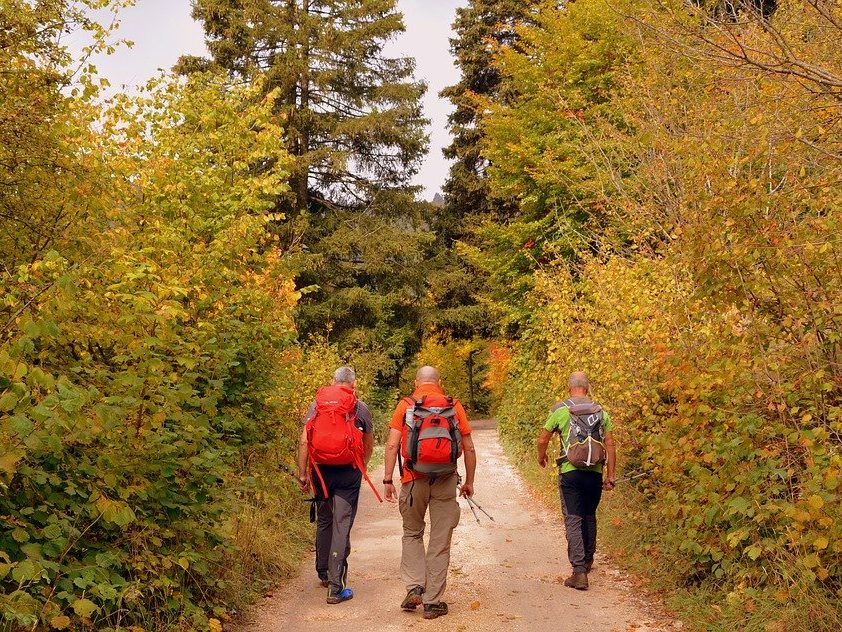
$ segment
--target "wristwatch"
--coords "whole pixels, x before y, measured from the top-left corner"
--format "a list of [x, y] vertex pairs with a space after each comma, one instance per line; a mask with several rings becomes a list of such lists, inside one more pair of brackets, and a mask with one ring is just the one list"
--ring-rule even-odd
[[381, 482], [385, 485], [386, 484], [393, 484], [393, 480], [391, 479], [385, 479]]

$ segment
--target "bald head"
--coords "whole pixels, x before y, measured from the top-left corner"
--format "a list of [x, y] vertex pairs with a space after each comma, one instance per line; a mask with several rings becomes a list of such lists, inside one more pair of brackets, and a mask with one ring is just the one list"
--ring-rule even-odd
[[431, 366], [423, 366], [417, 370], [415, 380], [416, 384], [439, 384], [442, 376], [438, 370]]
[[585, 373], [581, 371], [578, 371], [571, 374], [568, 380], [568, 385], [571, 395], [586, 395], [589, 391], [589, 382]]

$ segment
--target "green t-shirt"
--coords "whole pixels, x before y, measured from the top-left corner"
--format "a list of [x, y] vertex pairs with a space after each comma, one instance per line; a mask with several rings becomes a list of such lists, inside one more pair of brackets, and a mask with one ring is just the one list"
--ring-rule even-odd
[[[570, 419], [570, 412], [567, 406], [562, 405], [552, 412], [551, 412], [544, 426], [545, 429], [550, 432], [558, 432], [563, 444], [567, 440], [569, 431]], [[585, 468], [577, 468], [567, 461], [562, 464], [560, 471], [564, 473], [580, 469], [585, 470], [589, 470], [601, 473], [604, 465], [600, 464]], [[612, 430], [613, 425], [609, 416], [608, 412], [603, 409], [603, 426], [606, 433]], [[590, 400], [578, 397], [574, 399], [574, 403], [582, 403], [589, 402]]]

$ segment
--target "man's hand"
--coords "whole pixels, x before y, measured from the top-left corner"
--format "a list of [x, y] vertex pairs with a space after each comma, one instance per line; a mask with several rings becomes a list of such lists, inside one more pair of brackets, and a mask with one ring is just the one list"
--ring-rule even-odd
[[608, 491], [613, 490], [615, 486], [615, 480], [613, 476], [607, 477], [603, 480], [603, 485], [602, 483], [603, 490]]
[[384, 496], [385, 500], [391, 503], [397, 503], [398, 499], [397, 493], [394, 484], [386, 483], [384, 486]]
[[308, 493], [311, 491], [312, 487], [310, 479], [306, 477], [299, 477], [298, 481], [300, 489], [303, 493]]
[[547, 451], [548, 446], [552, 437], [552, 433], [546, 429], [542, 429], [537, 440], [537, 461], [541, 468], [545, 468], [548, 462]]
[[473, 487], [473, 483], [462, 483], [460, 493], [459, 495], [463, 497], [472, 497], [474, 492]]

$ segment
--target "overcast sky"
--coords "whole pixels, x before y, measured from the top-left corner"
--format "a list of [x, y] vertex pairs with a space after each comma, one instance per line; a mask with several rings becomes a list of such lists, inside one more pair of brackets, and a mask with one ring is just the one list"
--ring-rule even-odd
[[[449, 102], [438, 97], [438, 92], [444, 87], [457, 81], [458, 73], [454, 67], [449, 52], [449, 38], [456, 7], [466, 5], [468, 0], [398, 0], [405, 17], [406, 31], [391, 44], [388, 54], [414, 56], [417, 61], [417, 78], [427, 81], [428, 89], [424, 102], [426, 117], [430, 119], [430, 151], [416, 181], [425, 188], [424, 198], [431, 199], [434, 193], [440, 191], [447, 175], [448, 165], [441, 152], [442, 147], [450, 143], [446, 127], [447, 116], [451, 109]], [[119, 37], [133, 41], [135, 45], [132, 49], [121, 48], [114, 55], [96, 61], [100, 73], [108, 78], [114, 88], [131, 87], [143, 83], [157, 72], [159, 68], [169, 69], [182, 54], [202, 54], [206, 52], [201, 26], [190, 17], [190, 0], [137, 0], [136, 5], [122, 12]]]

